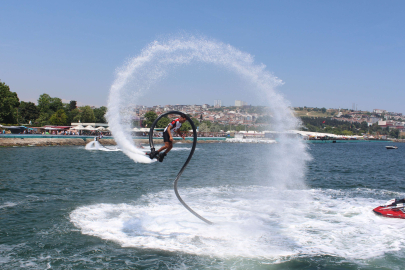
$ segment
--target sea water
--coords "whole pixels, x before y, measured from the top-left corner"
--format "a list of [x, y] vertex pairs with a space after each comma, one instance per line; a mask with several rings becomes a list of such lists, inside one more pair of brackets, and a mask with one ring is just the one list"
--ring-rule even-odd
[[308, 144], [308, 151], [312, 158], [307, 165], [305, 184], [287, 188], [278, 184], [271, 173], [270, 157], [279, 154], [275, 144], [198, 144], [194, 156], [179, 182], [179, 192], [188, 205], [215, 224], [207, 225], [188, 212], [175, 197], [172, 184], [177, 173], [186, 159], [191, 148], [191, 144], [177, 144], [162, 163], [157, 162], [150, 164], [135, 163], [120, 151], [86, 151], [84, 147], [28, 147], [0, 149], [0, 269], [95, 269], [354, 269], [402, 269], [405, 262], [405, 220], [380, 217], [371, 212], [373, 208], [392, 198], [405, 196], [405, 174], [402, 168], [405, 149], [400, 144], [398, 150], [385, 150], [386, 143], [359, 143]]

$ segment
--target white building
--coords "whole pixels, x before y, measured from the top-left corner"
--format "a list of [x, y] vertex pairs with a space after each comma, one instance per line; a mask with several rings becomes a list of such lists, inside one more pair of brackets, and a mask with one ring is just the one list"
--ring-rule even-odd
[[247, 105], [247, 103], [243, 101], [239, 100], [235, 100], [235, 106], [237, 107], [241, 107]]
[[222, 105], [222, 101], [220, 100], [214, 100], [214, 107], [216, 108], [220, 108]]

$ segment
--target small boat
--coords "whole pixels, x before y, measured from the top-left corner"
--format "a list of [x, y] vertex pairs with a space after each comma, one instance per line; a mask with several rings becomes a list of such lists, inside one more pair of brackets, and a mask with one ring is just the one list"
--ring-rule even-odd
[[383, 205], [377, 207], [373, 209], [374, 213], [380, 215], [387, 217], [396, 218], [400, 218], [405, 219], [405, 211], [404, 207], [405, 199], [391, 199]]
[[386, 149], [398, 149], [398, 147], [396, 146], [386, 146]]

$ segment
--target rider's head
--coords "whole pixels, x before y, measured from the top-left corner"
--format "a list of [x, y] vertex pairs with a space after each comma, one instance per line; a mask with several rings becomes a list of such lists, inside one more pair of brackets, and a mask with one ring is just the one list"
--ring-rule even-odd
[[182, 123], [183, 123], [187, 120], [185, 114], [180, 114], [179, 122]]

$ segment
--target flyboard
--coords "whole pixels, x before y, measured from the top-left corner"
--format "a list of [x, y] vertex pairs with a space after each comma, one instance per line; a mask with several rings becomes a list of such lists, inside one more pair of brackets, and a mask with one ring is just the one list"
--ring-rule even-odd
[[387, 217], [405, 219], [405, 199], [391, 199], [383, 205], [377, 207], [373, 209], [374, 213]]
[[179, 115], [183, 114], [185, 115], [187, 120], [190, 124], [192, 126], [193, 132], [193, 143], [192, 148], [188, 157], [182, 168], [180, 170], [174, 181], [174, 189], [176, 196], [182, 205], [190, 212], [198, 218], [203, 221], [210, 225], [214, 223], [206, 219], [197, 213], [186, 204], [182, 198], [181, 198], [177, 189], [178, 181], [180, 177], [190, 161], [194, 153], [196, 147], [197, 141], [197, 135], [196, 128], [193, 122], [190, 118], [190, 117], [183, 113], [179, 111], [170, 111], [161, 115], [155, 120], [150, 128], [149, 137], [149, 142], [151, 151], [150, 153], [150, 157], [154, 157], [156, 153], [153, 140], [153, 134], [155, 127], [160, 119], [166, 116], [171, 114], [175, 114]]

